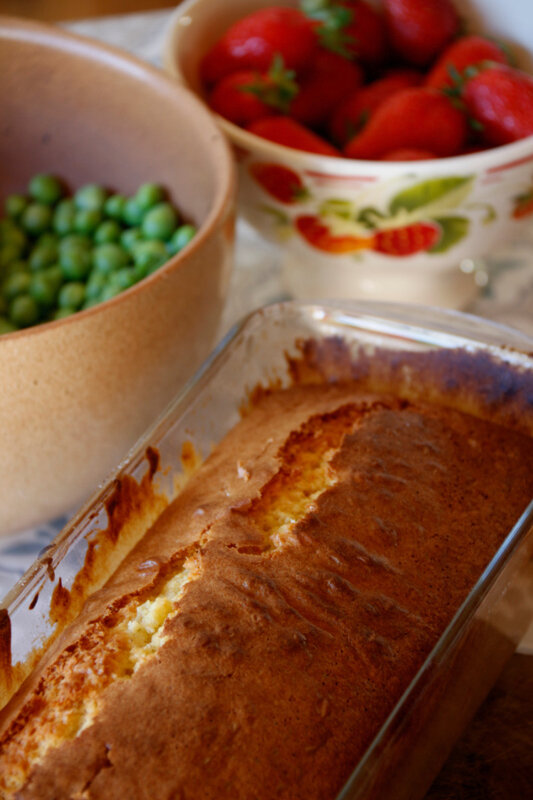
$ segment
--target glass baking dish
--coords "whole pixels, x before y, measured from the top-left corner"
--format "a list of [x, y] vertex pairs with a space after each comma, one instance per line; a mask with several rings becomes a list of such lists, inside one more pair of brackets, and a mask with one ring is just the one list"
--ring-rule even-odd
[[[282, 303], [257, 311], [232, 330], [190, 382], [140, 440], [96, 494], [42, 554], [6, 598], [0, 611], [0, 707], [6, 703], [58, 633], [74, 618], [88, 596], [104, 583], [125, 555], [176, 494], [190, 469], [237, 423], [257, 386], [289, 385], [303, 365], [304, 342], [341, 338], [350, 351], [350, 373], [363, 383], [377, 387], [391, 382], [406, 396], [424, 396], [514, 425], [533, 433], [533, 340], [515, 331], [456, 312], [388, 304], [341, 302], [323, 305]], [[337, 799], [364, 798], [420, 798], [425, 793], [460, 732], [482, 700], [529, 625], [533, 605], [533, 502], [514, 526], [371, 744]], [[328, 365], [327, 380], [339, 380], [345, 375], [346, 362]]]

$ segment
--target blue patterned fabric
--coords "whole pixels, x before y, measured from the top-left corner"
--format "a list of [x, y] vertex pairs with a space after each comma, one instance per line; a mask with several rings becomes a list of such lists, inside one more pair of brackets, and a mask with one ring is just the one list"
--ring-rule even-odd
[[61, 516], [34, 529], [14, 534], [0, 539], [0, 598], [5, 596], [6, 594], [19, 579], [27, 568], [32, 564], [43, 548], [47, 546], [68, 521], [69, 516]]

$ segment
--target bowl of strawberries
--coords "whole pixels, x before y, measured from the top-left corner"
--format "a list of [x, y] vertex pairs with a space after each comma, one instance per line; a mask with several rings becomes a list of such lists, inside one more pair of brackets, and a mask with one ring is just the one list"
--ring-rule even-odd
[[478, 261], [517, 235], [533, 210], [533, 35], [523, 21], [528, 12], [527, 0], [515, 0], [509, 9], [495, 0], [189, 0], [177, 7], [167, 33], [165, 66], [209, 105], [234, 147], [239, 166], [241, 214], [264, 236], [281, 243], [286, 289], [297, 298], [350, 297], [395, 300], [463, 308], [477, 293], [475, 268]]

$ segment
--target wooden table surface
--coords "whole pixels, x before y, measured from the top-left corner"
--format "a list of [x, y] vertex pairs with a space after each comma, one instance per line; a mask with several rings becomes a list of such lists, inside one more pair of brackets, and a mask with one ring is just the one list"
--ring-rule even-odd
[[533, 797], [533, 656], [515, 654], [494, 688], [459, 742], [427, 795], [425, 800], [526, 800]]
[[[426, 797], [426, 800], [524, 800], [533, 796], [533, 655], [516, 654], [511, 660], [494, 688], [454, 750]], [[161, 0], [60, 0], [1, 0], [0, 13], [51, 21], [80, 19], [111, 14], [153, 10], [175, 6], [177, 2]]]

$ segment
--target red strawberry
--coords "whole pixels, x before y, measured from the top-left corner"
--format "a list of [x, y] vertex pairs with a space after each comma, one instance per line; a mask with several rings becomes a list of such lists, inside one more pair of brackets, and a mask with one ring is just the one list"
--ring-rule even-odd
[[299, 91], [290, 104], [289, 115], [301, 123], [313, 127], [317, 126], [326, 121], [335, 107], [347, 95], [363, 83], [363, 76], [360, 67], [337, 54], [320, 48], [309, 71], [301, 80]]
[[296, 121], [283, 116], [275, 116], [256, 121], [247, 127], [248, 131], [278, 144], [304, 151], [324, 155], [340, 157], [341, 153], [326, 141]]
[[326, 225], [318, 217], [310, 215], [296, 217], [295, 224], [296, 228], [302, 236], [311, 246], [329, 253], [343, 254], [369, 248], [373, 239], [366, 237], [358, 237], [351, 235], [336, 235], [332, 234]]
[[294, 80], [294, 72], [285, 69], [281, 56], [276, 55], [268, 72], [261, 74], [250, 70], [237, 72], [227, 76], [217, 83], [210, 97], [209, 104], [215, 111], [236, 124], [243, 126], [257, 120], [271, 115], [277, 111], [287, 112], [293, 98], [298, 92], [298, 87]]
[[450, 45], [442, 54], [428, 74], [424, 82], [426, 86], [439, 89], [453, 86], [459, 76], [469, 67], [488, 61], [500, 63], [507, 63], [508, 59], [500, 46], [495, 42], [476, 35], [462, 37]]
[[428, 65], [457, 34], [459, 27], [459, 18], [451, 0], [384, 0], [385, 17], [391, 42], [399, 55], [409, 63], [420, 66]]
[[338, 106], [331, 119], [329, 130], [334, 141], [343, 145], [359, 131], [368, 121], [375, 110], [392, 95], [403, 89], [418, 85], [422, 80], [422, 75], [414, 70], [410, 69], [396, 69], [389, 72], [386, 76], [367, 85], [349, 95], [345, 101]]
[[271, 106], [262, 101], [257, 94], [250, 91], [250, 87], [257, 85], [259, 75], [253, 71], [239, 71], [225, 77], [216, 85], [209, 98], [209, 104], [213, 110], [230, 121], [238, 125], [245, 126], [253, 121], [275, 114]]
[[279, 164], [273, 163], [256, 162], [250, 165], [249, 171], [253, 178], [260, 184], [263, 189], [281, 203], [288, 204], [292, 204], [307, 199], [308, 192], [299, 175], [293, 170]]
[[411, 255], [421, 251], [427, 251], [437, 243], [441, 234], [440, 228], [434, 223], [424, 222], [418, 222], [407, 226], [381, 231], [375, 234], [373, 249], [378, 252], [391, 256], [403, 257]]
[[436, 158], [434, 154], [427, 150], [412, 148], [401, 148], [389, 152], [382, 156], [380, 160], [387, 161], [405, 161], [426, 160]]
[[301, 0], [301, 6], [304, 13], [317, 22], [317, 32], [323, 46], [342, 55], [354, 58], [368, 66], [376, 66], [384, 63], [387, 53], [387, 46], [385, 26], [382, 15], [364, 0]]
[[458, 153], [464, 145], [467, 137], [467, 121], [465, 115], [453, 105], [449, 98], [434, 90], [423, 87], [416, 87], [402, 90], [391, 97], [378, 108], [364, 129], [349, 142], [345, 148], [345, 153], [348, 157], [366, 159], [378, 159], [390, 151], [402, 148], [414, 148], [432, 151], [437, 157], [451, 156]]
[[485, 142], [491, 145], [500, 145], [512, 142], [533, 134], [533, 77], [505, 65], [497, 65], [483, 70], [467, 81], [463, 91], [463, 99], [468, 112], [483, 128], [482, 137]]
[[272, 7], [258, 10], [236, 22], [205, 56], [200, 65], [200, 74], [203, 81], [208, 84], [215, 83], [228, 74], [240, 70], [253, 69], [265, 73], [269, 68], [275, 55], [280, 54], [287, 69], [303, 70], [309, 65], [313, 57], [317, 42], [312, 23], [299, 10], [282, 7]]

